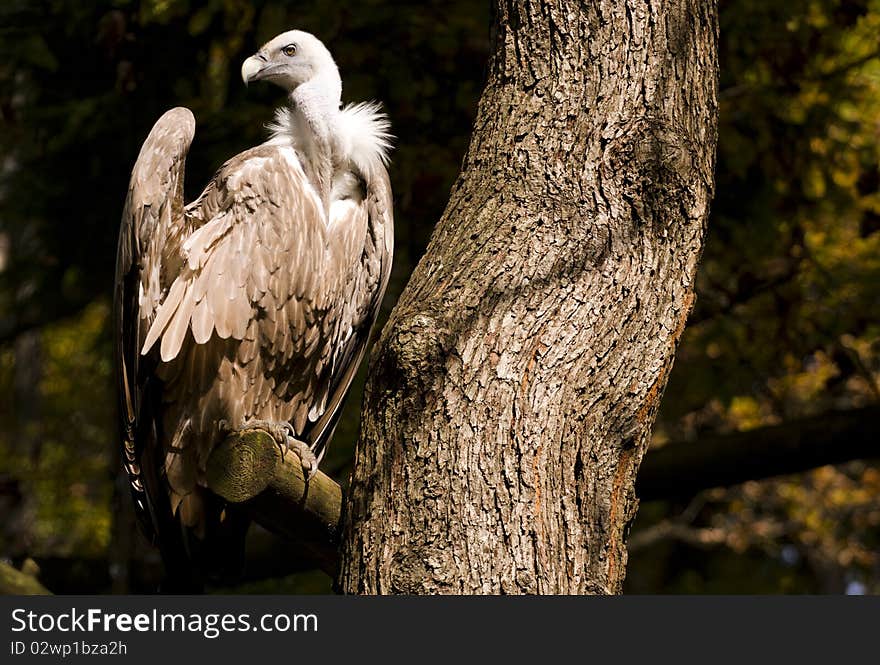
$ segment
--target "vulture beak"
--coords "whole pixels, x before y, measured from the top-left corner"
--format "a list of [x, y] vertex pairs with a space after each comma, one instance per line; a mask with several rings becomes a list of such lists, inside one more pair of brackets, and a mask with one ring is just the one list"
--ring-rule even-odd
[[268, 68], [268, 63], [265, 57], [261, 53], [256, 55], [249, 57], [243, 62], [241, 70], [242, 79], [246, 86], [251, 81], [260, 80], [265, 72]]

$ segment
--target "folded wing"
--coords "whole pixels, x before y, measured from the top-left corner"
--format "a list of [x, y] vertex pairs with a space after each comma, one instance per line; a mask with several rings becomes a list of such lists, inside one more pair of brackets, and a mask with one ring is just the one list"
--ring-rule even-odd
[[184, 213], [183, 189], [185, 158], [194, 136], [195, 122], [191, 112], [184, 108], [175, 108], [165, 113], [156, 123], [142, 147], [132, 173], [121, 224], [117, 254], [114, 307], [116, 334], [116, 360], [123, 461], [128, 474], [138, 516], [148, 535], [153, 533], [155, 513], [146, 492], [142, 453], [148, 437], [155, 437], [154, 428], [148, 427], [149, 415], [143, 412], [149, 387], [139, 353], [149, 326], [159, 305], [163, 288], [179, 267], [179, 245], [190, 224]]

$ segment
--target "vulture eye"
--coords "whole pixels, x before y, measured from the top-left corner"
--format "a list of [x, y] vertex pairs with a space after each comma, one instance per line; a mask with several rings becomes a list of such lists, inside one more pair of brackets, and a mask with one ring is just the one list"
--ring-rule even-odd
[[294, 44], [290, 44], [280, 49], [285, 56], [292, 57], [296, 54], [297, 50], [297, 46]]

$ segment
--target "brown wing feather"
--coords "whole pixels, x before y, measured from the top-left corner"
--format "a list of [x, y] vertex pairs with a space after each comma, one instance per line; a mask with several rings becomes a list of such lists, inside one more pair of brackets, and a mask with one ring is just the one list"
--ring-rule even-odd
[[[340, 323], [340, 338], [330, 362], [331, 380], [322, 399], [322, 407], [319, 416], [307, 432], [308, 440], [320, 459], [334, 430], [348, 391], [366, 352], [372, 327], [376, 320], [391, 272], [393, 252], [393, 210], [392, 193], [387, 172], [383, 167], [366, 179], [366, 196], [358, 205], [342, 209], [346, 214], [341, 218], [332, 220], [334, 228], [354, 230], [362, 226], [364, 232], [353, 242], [348, 244], [355, 258], [348, 275], [344, 300], [345, 312]], [[354, 222], [354, 218], [361, 218], [361, 223]]]
[[163, 278], [175, 270], [174, 255], [187, 225], [184, 213], [183, 190], [185, 158], [194, 136], [195, 122], [191, 112], [184, 108], [175, 108], [164, 114], [155, 124], [143, 145], [133, 169], [121, 223], [117, 254], [114, 306], [116, 337], [116, 360], [123, 458], [129, 477], [137, 513], [148, 535], [152, 537], [154, 530], [153, 509], [146, 485], [151, 485], [150, 470], [141, 467], [150, 461], [141, 456], [152, 428], [144, 427], [142, 411], [148, 386], [143, 381], [139, 352], [144, 339], [146, 324], [153, 318], [163, 285]]

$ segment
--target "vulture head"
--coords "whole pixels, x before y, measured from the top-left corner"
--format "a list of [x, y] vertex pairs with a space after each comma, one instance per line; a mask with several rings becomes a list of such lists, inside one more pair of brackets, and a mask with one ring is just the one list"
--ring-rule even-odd
[[341, 79], [333, 57], [321, 41], [309, 33], [292, 29], [277, 36], [262, 46], [257, 53], [245, 60], [241, 69], [242, 78], [245, 84], [255, 81], [267, 81], [278, 85], [289, 93], [294, 93], [301, 85], [308, 84], [328, 96], [332, 96], [338, 99], [341, 95]]

